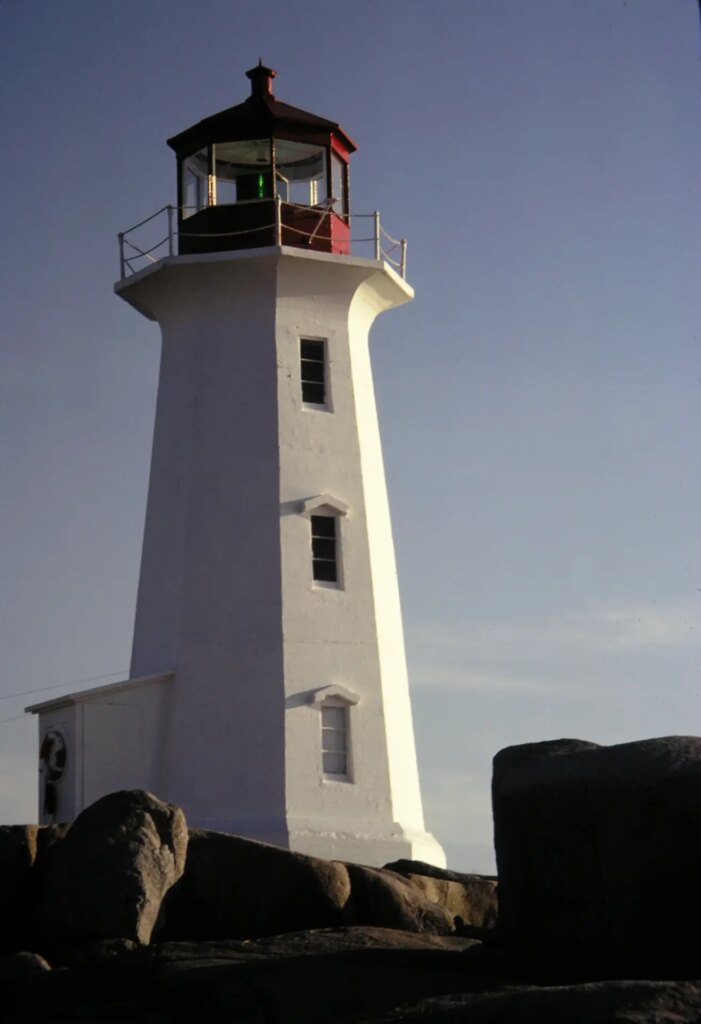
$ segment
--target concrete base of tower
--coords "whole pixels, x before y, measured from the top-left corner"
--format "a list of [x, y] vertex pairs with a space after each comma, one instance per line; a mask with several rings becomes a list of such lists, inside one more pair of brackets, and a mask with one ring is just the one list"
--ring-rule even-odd
[[278, 846], [296, 852], [328, 860], [341, 860], [377, 867], [399, 859], [417, 860], [440, 867], [447, 866], [444, 851], [433, 835], [425, 831], [404, 829], [396, 823], [385, 832], [372, 823], [359, 823], [355, 831], [320, 829], [317, 822], [303, 821], [288, 822], [287, 828], [279, 821], [260, 819], [253, 820], [201, 819], [188, 817], [188, 823], [191, 828], [200, 828], [235, 835]]
[[280, 847], [285, 849], [289, 848], [289, 835], [284, 819], [262, 818], [233, 819], [229, 818], [201, 818], [194, 815], [188, 815], [186, 810], [187, 823], [190, 829], [199, 829], [228, 834]]
[[367, 829], [360, 828], [356, 831], [322, 831], [300, 822], [289, 828], [289, 850], [325, 859], [341, 860], [378, 867], [399, 859], [407, 859], [421, 861], [440, 867], [446, 867], [446, 859], [444, 851], [433, 835], [424, 831], [407, 830], [396, 824], [391, 830], [381, 833], [369, 823]]

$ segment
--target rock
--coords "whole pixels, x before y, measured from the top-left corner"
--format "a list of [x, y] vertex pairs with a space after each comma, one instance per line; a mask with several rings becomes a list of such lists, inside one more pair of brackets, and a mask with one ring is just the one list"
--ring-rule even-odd
[[391, 1024], [410, 1021], [431, 1022], [439, 1024], [508, 1024], [515, 1022], [533, 1022], [539, 1024], [662, 1024], [697, 1024], [701, 1017], [701, 989], [699, 985], [681, 982], [610, 981], [604, 982], [553, 987], [509, 986], [508, 990], [484, 993], [458, 992], [451, 995], [425, 998], [408, 1007], [366, 1018], [364, 1024]]
[[140, 951], [144, 958], [159, 966], [154, 975], [160, 990], [159, 1005], [178, 1012], [177, 1020], [196, 1020], [266, 1022], [283, 1021], [287, 1024], [346, 1024], [375, 1021], [377, 1011], [417, 1001], [428, 995], [460, 991], [475, 984], [468, 976], [472, 943], [451, 937], [411, 934], [392, 929], [351, 927], [300, 932], [250, 942], [228, 943], [169, 943]]
[[0, 960], [0, 983], [6, 983], [27, 978], [51, 969], [50, 965], [42, 956], [37, 953], [25, 951], [20, 951]]
[[366, 925], [428, 934], [447, 935], [455, 931], [453, 916], [424, 895], [420, 888], [401, 875], [387, 870], [347, 863], [351, 886], [351, 897], [347, 909], [347, 918], [353, 925]]
[[31, 825], [0, 826], [0, 954], [36, 948], [40, 945], [41, 933], [39, 922], [40, 909], [45, 891], [48, 870], [54, 850], [70, 826], [62, 825], [43, 826]]
[[258, 1024], [281, 1020], [288, 1024], [389, 1024], [401, 1021], [434, 1021], [438, 1024], [510, 1024], [514, 1021], [545, 1024], [697, 1024], [701, 1018], [701, 986], [691, 982], [615, 981], [540, 987], [506, 975], [494, 957], [490, 965], [479, 955], [479, 947], [460, 939], [374, 928], [348, 927], [300, 932], [253, 941], [174, 942], [121, 950], [92, 964], [30, 974], [3, 986], [2, 1024], [47, 1024], [51, 1022], [170, 1024], [175, 1021], [232, 1021]]
[[48, 871], [49, 863], [53, 854], [63, 841], [70, 830], [70, 824], [63, 824], [38, 826], [36, 860], [35, 865], [37, 869]]
[[459, 953], [475, 950], [481, 944], [472, 939], [448, 935], [423, 934], [370, 926], [340, 926], [332, 928], [311, 929], [282, 933], [254, 940], [167, 941], [140, 948], [139, 953], [143, 960], [152, 964], [162, 965], [168, 963], [249, 963], [255, 960], [268, 962], [281, 958], [311, 957], [363, 952], [369, 950]]
[[500, 902], [499, 924], [522, 968], [541, 977], [576, 977], [683, 978], [701, 975], [701, 934], [696, 924], [701, 912], [701, 738], [671, 737], [603, 747], [577, 740], [563, 740], [506, 748], [494, 758], [493, 799]]
[[161, 939], [203, 939], [254, 938], [307, 928], [325, 927], [343, 922], [343, 911], [350, 894], [349, 874], [343, 864], [320, 859], [240, 837], [206, 830], [192, 829], [184, 878], [166, 903]]
[[53, 941], [124, 938], [143, 943], [149, 942], [165, 894], [180, 877], [184, 869], [188, 834], [183, 811], [145, 792], [138, 791], [113, 793], [102, 798], [82, 812], [53, 852], [43, 916], [46, 932]]
[[419, 875], [407, 875], [408, 880], [421, 891], [426, 898], [440, 906], [453, 917], [460, 917], [463, 923], [483, 928], [492, 928], [496, 926], [497, 914], [496, 883], [474, 875], [470, 883], [446, 880]]
[[429, 865], [419, 861], [400, 860], [386, 866], [386, 870], [391, 870], [404, 876], [420, 889], [425, 897], [440, 906], [454, 917], [460, 917], [463, 924], [483, 928], [494, 928], [497, 920], [497, 884], [496, 877], [459, 873]]
[[19, 826], [0, 826], [0, 952], [13, 952], [32, 944], [32, 938], [35, 932], [37, 897], [33, 867], [36, 858], [38, 825]]
[[454, 881], [463, 881], [475, 878], [482, 878], [496, 883], [498, 876], [486, 875], [480, 875], [457, 872], [418, 860], [401, 859], [384, 865], [385, 869], [406, 875], [412, 874]]
[[37, 893], [39, 908], [43, 903], [54, 857], [70, 828], [70, 824], [53, 824], [51, 825], [38, 827], [36, 857], [34, 864], [34, 882]]
[[345, 926], [332, 929], [316, 929], [284, 934], [258, 940], [253, 946], [262, 955], [288, 956], [337, 954], [370, 949], [457, 952], [462, 952], [473, 949], [480, 944], [471, 939], [448, 935], [402, 931], [397, 929], [369, 926]]
[[122, 938], [100, 939], [78, 941], [71, 943], [64, 942], [50, 950], [53, 967], [89, 967], [102, 966], [113, 962], [143, 947], [133, 940]]

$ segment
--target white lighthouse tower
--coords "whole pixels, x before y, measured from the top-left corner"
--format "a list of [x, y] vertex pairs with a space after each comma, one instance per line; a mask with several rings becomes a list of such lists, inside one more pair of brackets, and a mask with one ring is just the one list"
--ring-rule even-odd
[[162, 328], [162, 352], [151, 471], [130, 680], [34, 706], [41, 716], [43, 816], [65, 821], [106, 791], [141, 786], [182, 806], [191, 824], [245, 835], [311, 854], [378, 864], [403, 856], [444, 865], [443, 850], [424, 828], [392, 537], [368, 347], [368, 333], [377, 314], [411, 300], [413, 291], [377, 250], [372, 259], [351, 256], [348, 163], [355, 146], [339, 125], [280, 102], [272, 95], [273, 70], [260, 65], [248, 72], [252, 95], [243, 103], [214, 115], [169, 140], [178, 164], [177, 255], [173, 212], [170, 253], [116, 284], [117, 294]]

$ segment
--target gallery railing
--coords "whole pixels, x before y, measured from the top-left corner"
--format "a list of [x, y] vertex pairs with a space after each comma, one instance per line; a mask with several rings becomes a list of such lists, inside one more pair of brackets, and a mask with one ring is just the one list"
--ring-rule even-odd
[[[282, 245], [283, 230], [286, 236], [292, 233], [306, 239], [310, 245], [327, 237], [322, 233], [328, 229], [329, 216], [334, 212], [331, 203], [315, 207], [304, 207], [298, 204], [285, 203], [277, 196], [274, 202], [274, 223], [241, 230], [211, 233], [188, 232], [178, 228], [178, 207], [168, 204], [126, 231], [118, 234], [120, 274], [122, 280], [150, 264], [159, 262], [163, 257], [178, 255], [180, 238], [211, 238], [220, 241], [229, 237], [233, 239], [267, 231], [272, 233], [273, 244]], [[349, 251], [354, 255], [366, 255], [389, 264], [402, 278], [406, 278], [406, 239], [395, 239], [382, 227], [379, 211], [368, 214], [352, 214], [342, 219], [350, 226]], [[296, 227], [283, 218], [283, 207], [320, 214], [315, 227], [310, 232]], [[370, 221], [370, 231], [364, 236], [352, 234], [356, 222]], [[363, 225], [359, 223], [358, 232], [362, 230]]]

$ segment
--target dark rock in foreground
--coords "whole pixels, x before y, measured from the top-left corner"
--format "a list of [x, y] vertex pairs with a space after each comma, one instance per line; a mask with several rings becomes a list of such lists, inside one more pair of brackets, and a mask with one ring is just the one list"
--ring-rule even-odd
[[701, 911], [701, 738], [673, 737], [605, 747], [577, 740], [563, 740], [512, 747], [503, 750], [494, 758], [493, 799], [496, 850], [499, 875], [499, 926], [523, 970], [542, 978], [693, 978], [701, 976], [701, 934], [697, 924]]
[[701, 880], [698, 869], [701, 840], [701, 739], [673, 738], [605, 748], [575, 740], [508, 748], [495, 758], [494, 803], [499, 879], [499, 921], [495, 878], [455, 873], [418, 862], [400, 861], [381, 869], [318, 859], [227, 834], [192, 830], [189, 843], [183, 813], [143, 792], [113, 794], [84, 812], [72, 827], [0, 827], [0, 939], [7, 954], [0, 962], [0, 1018], [3, 1024], [77, 1022], [96, 1024], [175, 1024], [202, 1020], [230, 1024], [383, 1024], [415, 1020], [480, 1024], [701, 1024], [701, 939], [695, 922], [701, 908]]
[[99, 800], [80, 814], [54, 852], [50, 868], [43, 913], [43, 929], [54, 941], [99, 938], [126, 938], [141, 942], [149, 942], [165, 894], [183, 873], [188, 839], [187, 828], [183, 812], [178, 808], [142, 791], [113, 793]]
[[408, 861], [400, 863], [401, 872], [324, 860], [233, 835], [195, 829], [188, 833], [182, 811], [142, 791], [113, 793], [85, 810], [72, 826], [0, 826], [0, 953], [67, 949], [99, 939], [138, 942], [184, 940], [252, 939], [303, 929], [348, 925], [364, 925], [435, 934], [465, 933], [465, 928], [493, 928], [496, 916], [495, 880], [445, 872], [436, 877], [426, 875], [427, 865]]
[[180, 942], [116, 949], [108, 943], [94, 943], [81, 961], [70, 967], [18, 976], [3, 985], [4, 1024], [54, 1024], [89, 1020], [90, 1024], [181, 1024], [203, 1021], [236, 1024], [378, 1024], [413, 1020], [483, 1024], [655, 1024], [697, 1024], [701, 1017], [701, 984], [686, 982], [643, 982], [619, 981], [540, 987], [511, 979], [498, 955], [486, 952], [479, 943], [453, 936], [423, 935], [391, 929], [348, 927], [298, 932], [254, 941]]
[[31, 942], [32, 934], [36, 929], [37, 895], [33, 884], [34, 876], [34, 866], [37, 854], [37, 841], [38, 825], [0, 827], [0, 953], [12, 952]]
[[455, 919], [459, 918], [461, 923], [484, 929], [495, 928], [497, 921], [497, 877], [454, 872], [421, 862], [403, 859], [386, 865], [384, 869], [403, 875], [431, 901], [441, 906]]
[[214, 939], [253, 938], [313, 927], [323, 927], [341, 923], [351, 887], [348, 872], [343, 864], [320, 859], [240, 837], [207, 830], [193, 829], [190, 834], [185, 873], [181, 881], [168, 897], [164, 911], [164, 923], [159, 932], [159, 939]]
[[366, 1019], [365, 1024], [390, 1024], [401, 1021], [434, 1021], [438, 1024], [697, 1024], [701, 1018], [701, 985], [689, 982], [609, 981], [548, 987], [520, 986], [479, 994], [461, 993], [440, 997], [428, 997], [415, 1006]]
[[353, 923], [429, 934], [446, 935], [455, 931], [454, 916], [437, 903], [427, 898], [419, 887], [413, 885], [409, 879], [388, 870], [362, 866], [349, 863], [347, 867], [351, 884], [351, 897], [347, 910], [347, 919]]

